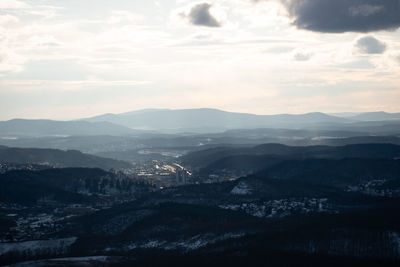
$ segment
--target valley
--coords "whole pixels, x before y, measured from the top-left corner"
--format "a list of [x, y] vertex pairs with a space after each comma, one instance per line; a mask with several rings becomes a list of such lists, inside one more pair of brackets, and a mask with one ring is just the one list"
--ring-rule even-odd
[[208, 261], [233, 260], [232, 266], [237, 266], [250, 256], [254, 264], [263, 262], [266, 254], [276, 266], [282, 256], [286, 259], [280, 263], [290, 265], [301, 259], [305, 264], [327, 258], [347, 266], [377, 266], [384, 261], [387, 266], [396, 266], [400, 257], [400, 220], [398, 209], [400, 198], [400, 154], [399, 135], [376, 135], [376, 132], [352, 131], [301, 130], [264, 128], [229, 130], [218, 133], [143, 133], [132, 135], [82, 135], [66, 137], [42, 136], [23, 136], [23, 131], [17, 139], [2, 139], [0, 150], [0, 263], [21, 266], [53, 266], [76, 264], [117, 266], [147, 263], [162, 266], [162, 259], [167, 259], [179, 266], [184, 266], [187, 261], [213, 265]]

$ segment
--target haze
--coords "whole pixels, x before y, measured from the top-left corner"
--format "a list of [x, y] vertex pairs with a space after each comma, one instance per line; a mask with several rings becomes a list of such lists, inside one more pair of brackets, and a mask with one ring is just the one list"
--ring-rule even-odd
[[265, 1], [237, 0], [201, 1], [173, 0], [153, 1], [62, 0], [58, 1], [42, 0], [2, 0], [0, 4], [0, 121], [15, 118], [74, 119], [106, 113], [118, 113], [145, 108], [216, 108], [230, 111], [263, 114], [323, 112], [356, 112], [377, 111], [398, 112], [400, 100], [400, 64], [399, 5], [397, 0], [334, 1], [313, 0], [301, 1]]
[[37, 0], [0, 0], [0, 266], [90, 266], [240, 267], [244, 266], [303, 267], [400, 267], [400, 0]]

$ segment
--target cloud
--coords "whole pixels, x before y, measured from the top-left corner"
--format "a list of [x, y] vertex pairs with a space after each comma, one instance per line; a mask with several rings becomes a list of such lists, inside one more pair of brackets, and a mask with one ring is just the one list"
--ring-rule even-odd
[[221, 27], [222, 25], [210, 12], [211, 7], [212, 9], [212, 4], [206, 3], [201, 3], [193, 5], [188, 13], [183, 13], [180, 15], [186, 18], [187, 18], [190, 23], [197, 26], [216, 27]]
[[345, 63], [337, 65], [338, 68], [348, 69], [369, 70], [375, 69], [375, 65], [371, 63], [368, 59], [364, 58], [360, 58], [362, 59], [359, 59]]
[[358, 40], [355, 46], [359, 51], [360, 53], [367, 54], [382, 54], [386, 51], [387, 45], [383, 42], [379, 40], [372, 36], [368, 36], [358, 39]]
[[28, 5], [21, 1], [15, 0], [2, 0], [0, 3], [0, 9], [21, 9], [29, 7]]
[[20, 16], [24, 14], [25, 14], [42, 17], [45, 18], [52, 18], [58, 16], [58, 11], [63, 8], [57, 6], [45, 5], [35, 5], [16, 0], [1, 0], [0, 3], [0, 11], [1, 13], [6, 12], [12, 13], [15, 15]]
[[382, 11], [383, 11], [384, 7], [385, 6], [379, 5], [374, 6], [374, 5], [365, 4], [363, 5], [356, 6], [352, 6], [349, 8], [349, 12], [351, 16], [356, 17], [367, 17], [378, 13]]
[[[293, 19], [293, 23], [297, 28], [318, 32], [335, 33], [354, 32], [370, 32], [382, 30], [394, 30], [400, 27], [400, 0], [279, 0], [286, 8], [290, 17]], [[269, 1], [271, 0], [252, 0], [254, 2]]]
[[3, 15], [0, 15], [0, 27], [3, 26], [5, 26], [11, 24], [15, 24], [19, 22], [19, 19], [17, 17], [7, 14]]
[[301, 51], [299, 51], [294, 54], [294, 59], [297, 61], [307, 61], [311, 59], [312, 55], [312, 54], [307, 52]]
[[108, 20], [109, 23], [114, 24], [118, 24], [122, 22], [131, 23], [136, 23], [139, 21], [143, 20], [145, 18], [141, 15], [135, 14], [131, 12], [122, 10], [115, 10], [111, 12], [111, 15], [109, 19]]

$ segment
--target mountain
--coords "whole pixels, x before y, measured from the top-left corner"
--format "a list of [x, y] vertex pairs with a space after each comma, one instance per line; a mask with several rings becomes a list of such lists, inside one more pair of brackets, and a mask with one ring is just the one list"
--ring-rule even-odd
[[339, 160], [316, 159], [294, 160], [284, 161], [257, 173], [256, 176], [265, 177], [272, 179], [298, 181], [319, 185], [324, 185], [346, 189], [344, 188], [351, 186], [358, 186], [367, 184], [370, 181], [381, 181], [380, 188], [385, 184], [394, 183], [398, 186], [400, 185], [400, 160], [378, 159], [368, 159], [348, 158]]
[[[42, 171], [13, 171], [0, 175], [0, 202], [6, 216], [1, 217], [0, 237], [13, 242], [0, 242], [0, 265], [20, 263], [16, 266], [169, 266], [245, 266], [265, 266], [266, 261], [272, 266], [399, 266], [400, 220], [399, 208], [400, 202], [400, 161], [387, 159], [307, 159], [303, 160], [288, 160], [259, 172], [236, 180], [210, 184], [196, 184], [152, 190], [144, 184], [138, 184], [129, 179], [97, 169], [50, 169]], [[119, 202], [107, 201], [113, 197], [126, 196], [132, 197]], [[257, 151], [263, 151], [266, 147], [258, 147]], [[13, 240], [17, 236], [23, 240]], [[54, 245], [58, 241], [62, 246]]]
[[133, 115], [137, 115], [146, 113], [151, 112], [161, 112], [170, 110], [168, 109], [142, 109], [140, 110], [136, 110], [122, 113], [118, 114], [114, 114], [110, 113], [100, 115], [90, 118], [90, 120], [95, 121], [107, 121], [116, 119], [119, 117], [127, 117]]
[[214, 170], [219, 169], [237, 169], [246, 166], [265, 167], [265, 164], [269, 165], [272, 160], [272, 162], [281, 161], [287, 159], [305, 159], [309, 158], [330, 159], [357, 158], [368, 158], [391, 159], [400, 157], [400, 146], [392, 144], [360, 144], [341, 146], [288, 146], [280, 144], [264, 144], [252, 147], [219, 147], [191, 152], [181, 158], [182, 164], [200, 169], [203, 168]]
[[100, 169], [86, 168], [66, 168], [64, 169], [49, 169], [37, 171], [25, 170], [10, 171], [0, 175], [0, 201], [8, 203], [18, 203], [28, 205], [34, 205], [38, 202], [81, 203], [86, 203], [98, 201], [100, 197], [106, 198], [115, 197], [130, 197], [131, 199], [139, 196], [143, 193], [148, 191], [149, 186], [138, 182], [130, 178], [114, 174]]
[[337, 113], [328, 113], [328, 114], [333, 116], [346, 118], [355, 116], [360, 114], [362, 113], [357, 112], [359, 113], [355, 112], [339, 112]]
[[85, 154], [76, 150], [70, 150], [66, 151], [53, 149], [20, 148], [14, 148], [0, 147], [0, 163], [34, 164], [47, 164], [59, 167], [86, 167], [107, 169], [113, 169], [128, 168], [132, 166], [127, 162]]
[[7, 121], [0, 121], [0, 136], [7, 137], [32, 136], [32, 137], [43, 136], [71, 136], [94, 135], [132, 135], [138, 133], [138, 132], [123, 126], [107, 122], [68, 121], [36, 120], [15, 119]]
[[[105, 114], [75, 121], [30, 120], [18, 119], [0, 122], [0, 135], [4, 138], [9, 138], [25, 136], [37, 137], [50, 136], [90, 136], [109, 135], [116, 136], [157, 134], [153, 131], [160, 131], [164, 133], [196, 134], [207, 133], [217, 133], [237, 129], [259, 130], [268, 128], [271, 136], [275, 130], [282, 132], [291, 130], [293, 135], [297, 130], [301, 136], [320, 133], [324, 135], [329, 133], [336, 134], [342, 137], [366, 135], [396, 135], [400, 133], [400, 113], [372, 112], [343, 117], [330, 115], [318, 112], [303, 114], [258, 115], [245, 113], [226, 112], [221, 110], [203, 108], [201, 109], [183, 109], [179, 110], [163, 109], [146, 109], [117, 114]], [[227, 132], [227, 136], [232, 133]]]
[[[153, 192], [143, 198], [68, 221], [64, 233], [82, 233], [72, 248], [74, 255], [130, 255], [133, 264], [162, 262], [172, 256], [175, 260], [195, 254], [200, 258], [207, 259], [215, 254], [242, 259], [241, 264], [233, 262], [228, 266], [240, 266], [247, 265], [245, 261], [254, 260], [256, 266], [264, 266], [267, 255], [273, 251], [307, 253], [314, 256], [318, 255], [327, 261], [327, 255], [338, 256], [367, 257], [371, 260], [396, 259], [397, 264], [400, 253], [398, 249], [398, 237], [400, 217], [398, 211], [399, 197], [397, 193], [386, 199], [377, 194], [381, 189], [371, 187], [362, 192], [347, 190], [347, 186], [357, 185], [361, 182], [371, 182], [380, 177], [379, 173], [384, 169], [386, 182], [396, 181], [398, 185], [385, 187], [384, 192], [399, 192], [399, 174], [400, 163], [393, 160], [366, 160], [319, 160], [306, 163], [302, 166], [315, 165], [315, 172], [300, 169], [296, 166], [299, 162], [289, 162], [287, 167], [294, 168], [293, 174], [299, 170], [301, 176], [291, 175], [288, 169], [280, 169], [283, 174], [288, 173], [282, 178], [271, 178], [264, 172], [241, 178], [235, 181], [213, 184], [190, 185]], [[294, 262], [281, 264], [288, 259], [278, 257], [272, 266], [322, 266], [318, 264], [306, 264], [298, 265]], [[320, 180], [313, 176], [307, 179], [307, 174], [329, 174], [331, 170], [331, 174]], [[348, 173], [363, 175], [363, 179], [352, 178]], [[254, 251], [260, 251], [256, 260], [249, 256]], [[220, 265], [212, 264], [212, 266], [226, 266], [226, 262], [220, 258]], [[181, 267], [192, 261], [179, 261]], [[369, 266], [359, 263], [346, 266]], [[157, 266], [161, 264], [149, 264]]]
[[376, 121], [395, 120], [400, 120], [400, 113], [389, 113], [381, 111], [382, 112], [369, 112], [358, 114], [359, 115], [349, 116], [348, 118], [353, 120], [360, 121]]
[[400, 120], [396, 119], [391, 120], [369, 121], [360, 121], [348, 123], [324, 123], [311, 126], [312, 129], [321, 129], [333, 131], [351, 131], [368, 133], [370, 135], [400, 135]]
[[368, 132], [344, 131], [327, 130], [303, 129], [284, 129], [262, 128], [257, 129], [240, 129], [228, 130], [224, 132], [220, 133], [210, 134], [207, 136], [215, 138], [221, 137], [242, 138], [254, 139], [269, 138], [294, 139], [319, 138], [343, 138], [360, 136], [364, 136], [368, 135]]
[[107, 114], [90, 118], [84, 119], [85, 121], [96, 122], [100, 122], [105, 121], [136, 129], [157, 130], [173, 132], [217, 132], [229, 129], [258, 128], [293, 128], [304, 127], [318, 123], [340, 123], [347, 122], [347, 119], [336, 117], [321, 113], [312, 113], [296, 115], [287, 114], [275, 115], [258, 115], [243, 113], [228, 112], [220, 110], [202, 108], [204, 109], [194, 109], [172, 110], [167, 109], [159, 110], [142, 110], [119, 114]]

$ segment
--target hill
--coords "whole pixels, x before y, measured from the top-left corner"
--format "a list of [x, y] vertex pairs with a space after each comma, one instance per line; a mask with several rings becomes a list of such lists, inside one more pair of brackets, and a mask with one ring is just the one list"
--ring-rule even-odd
[[265, 166], [262, 164], [267, 163], [267, 159], [276, 159], [280, 160], [289, 159], [298, 159], [315, 158], [330, 159], [353, 158], [380, 158], [391, 159], [400, 157], [400, 146], [392, 144], [359, 144], [340, 146], [288, 146], [280, 144], [265, 144], [252, 147], [218, 147], [189, 153], [181, 158], [182, 163], [193, 168], [224, 169], [236, 169], [247, 164], [254, 165], [256, 162], [260, 166]]
[[117, 114], [107, 114], [85, 119], [86, 121], [95, 122], [105, 121], [126, 126], [127, 127], [138, 129], [157, 130], [175, 132], [217, 132], [229, 129], [260, 128], [293, 128], [318, 123], [338, 123], [347, 122], [347, 119], [336, 117], [321, 113], [312, 113], [297, 115], [286, 114], [274, 115], [260, 115], [241, 113], [228, 112], [215, 109], [184, 109], [182, 110], [148, 110]]
[[131, 167], [131, 165], [127, 162], [110, 159], [82, 153], [82, 152], [75, 150], [70, 150], [66, 151], [53, 149], [21, 148], [16, 148], [0, 147], [0, 163], [34, 164], [46, 164], [59, 167], [85, 167], [107, 169], [118, 169]]
[[42, 120], [13, 119], [8, 121], [0, 121], [0, 136], [16, 137], [23, 136], [71, 136], [94, 135], [130, 135], [138, 133], [138, 132], [123, 126], [114, 124], [109, 122], [98, 122], [76, 121], [64, 121]]
[[50, 169], [38, 171], [22, 170], [6, 172], [0, 175], [0, 202], [11, 203], [15, 203], [27, 205], [34, 205], [39, 202], [48, 203], [56, 202], [63, 203], [88, 203], [98, 201], [102, 198], [117, 197], [125, 197], [135, 198], [148, 191], [150, 187], [144, 184], [139, 183], [128, 177], [120, 176], [100, 169], [84, 168], [66, 168], [64, 169]]
[[350, 119], [351, 119], [359, 121], [374, 121], [393, 120], [400, 120], [400, 113], [389, 113], [381, 111], [382, 112], [368, 112], [359, 114], [352, 116], [347, 117]]
[[[202, 109], [183, 109], [179, 110], [163, 109], [150, 109], [140, 110], [118, 114], [106, 114], [74, 121], [31, 120], [17, 119], [0, 122], [0, 132], [2, 137], [36, 136], [65, 136], [112, 135], [116, 136], [149, 134], [155, 131], [166, 133], [196, 134], [207, 133], [220, 133], [228, 130], [243, 129], [258, 129], [257, 135], [263, 135], [263, 137], [287, 137], [294, 134], [300, 134], [296, 137], [312, 137], [325, 136], [342, 137], [376, 135], [396, 135], [400, 133], [400, 115], [396, 113], [373, 112], [344, 117], [330, 115], [318, 112], [303, 114], [258, 115], [254, 114], [230, 112], [214, 109], [200, 108]], [[251, 134], [244, 132], [227, 132], [222, 135], [226, 137], [239, 136], [251, 138]]]
[[316, 159], [294, 160], [284, 161], [257, 173], [256, 176], [266, 177], [272, 179], [286, 180], [306, 182], [310, 184], [327, 185], [335, 187], [344, 188], [351, 186], [357, 186], [368, 183], [370, 181], [374, 180], [383, 182], [380, 186], [386, 183], [395, 183], [400, 186], [400, 160], [378, 159], [369, 159], [349, 158], [339, 160]]
[[[54, 169], [37, 172], [27, 171], [13, 171], [0, 176], [0, 202], [9, 203], [8, 208], [18, 208], [12, 211], [25, 219], [24, 214], [37, 213], [37, 218], [43, 225], [32, 229], [18, 227], [14, 229], [24, 229], [24, 237], [31, 233], [40, 234], [41, 241], [73, 239], [73, 243], [65, 250], [24, 247], [26, 242], [3, 243], [1, 248], [8, 253], [0, 254], [0, 264], [9, 264], [26, 260], [48, 259], [43, 262], [27, 262], [29, 266], [39, 264], [48, 266], [52, 258], [63, 258], [56, 265], [69, 264], [79, 259], [92, 266], [100, 264], [92, 256], [104, 256], [104, 265], [109, 265], [115, 256], [115, 266], [147, 265], [152, 266], [169, 266], [172, 262], [178, 266], [186, 266], [194, 261], [197, 265], [224, 266], [228, 261], [230, 266], [244, 266], [250, 261], [256, 266], [264, 266], [266, 259], [275, 266], [398, 266], [400, 221], [398, 210], [400, 199], [400, 161], [385, 159], [308, 159], [293, 161], [289, 160], [252, 175], [233, 181], [210, 184], [197, 184], [168, 188], [148, 193], [146, 186], [136, 184], [120, 186], [129, 181], [98, 169]], [[133, 196], [134, 201], [124, 201], [109, 208], [93, 209], [88, 213], [71, 216], [62, 204], [55, 210], [57, 204], [81, 203], [85, 207], [101, 198], [125, 194]], [[0, 219], [4, 226], [4, 236], [11, 235], [15, 224], [32, 223], [28, 220], [14, 221], [13, 217]], [[44, 209], [29, 205], [44, 202], [50, 206], [46, 211], [52, 214], [54, 223], [47, 226], [42, 221]], [[21, 245], [20, 251], [12, 250], [9, 246]], [[26, 205], [20, 210], [14, 203]]]

